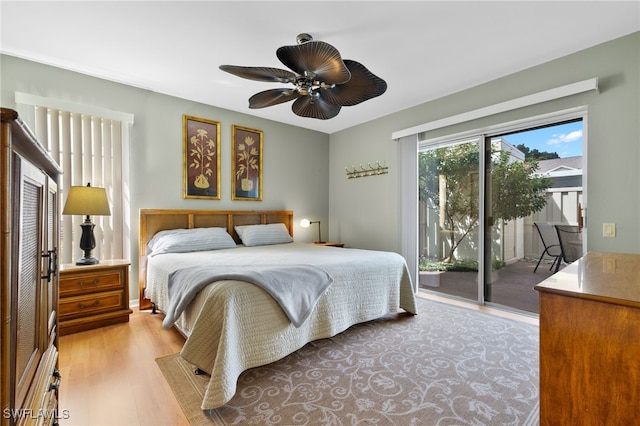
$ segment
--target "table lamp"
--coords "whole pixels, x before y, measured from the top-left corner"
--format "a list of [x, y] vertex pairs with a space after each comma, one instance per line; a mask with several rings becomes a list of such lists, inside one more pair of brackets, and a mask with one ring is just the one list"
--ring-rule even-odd
[[80, 241], [80, 247], [84, 252], [84, 256], [76, 261], [76, 265], [93, 265], [99, 263], [98, 259], [92, 256], [91, 252], [96, 247], [94, 232], [94, 225], [91, 221], [90, 215], [101, 215], [106, 216], [110, 215], [110, 210], [105, 189], [97, 187], [92, 187], [89, 182], [86, 186], [72, 186], [69, 191], [62, 214], [65, 215], [82, 215], [86, 216], [85, 221], [80, 225], [82, 229], [82, 235]]
[[309, 221], [309, 220], [305, 218], [300, 221], [300, 226], [304, 228], [308, 228], [311, 224], [317, 223], [318, 225], [318, 239], [319, 240], [314, 243], [321, 243], [319, 244], [325, 243], [322, 241], [321, 232], [320, 221]]

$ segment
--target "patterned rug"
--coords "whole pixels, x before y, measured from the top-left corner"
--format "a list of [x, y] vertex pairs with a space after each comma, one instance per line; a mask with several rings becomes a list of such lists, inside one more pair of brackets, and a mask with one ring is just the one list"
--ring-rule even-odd
[[418, 298], [419, 315], [396, 314], [355, 326], [332, 338], [312, 342], [290, 355], [274, 363], [245, 371], [239, 378], [237, 393], [228, 404], [216, 410], [202, 411], [200, 407], [208, 377], [193, 375], [194, 368], [176, 354], [156, 360], [192, 425], [518, 425], [538, 425], [538, 327], [455, 306]]

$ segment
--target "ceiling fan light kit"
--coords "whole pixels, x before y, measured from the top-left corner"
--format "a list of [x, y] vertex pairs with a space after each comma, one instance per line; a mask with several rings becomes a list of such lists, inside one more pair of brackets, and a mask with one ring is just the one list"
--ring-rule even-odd
[[355, 61], [342, 58], [338, 50], [326, 42], [316, 41], [308, 34], [302, 33], [296, 37], [298, 45], [284, 46], [277, 49], [276, 57], [292, 71], [267, 67], [251, 67], [231, 65], [220, 65], [220, 69], [239, 77], [264, 82], [292, 84], [294, 88], [281, 88], [262, 91], [249, 98], [249, 109], [263, 108], [294, 100], [292, 111], [299, 116], [318, 119], [329, 119], [335, 117], [343, 106], [353, 106], [383, 94], [387, 88], [386, 82], [371, 72], [363, 65]]

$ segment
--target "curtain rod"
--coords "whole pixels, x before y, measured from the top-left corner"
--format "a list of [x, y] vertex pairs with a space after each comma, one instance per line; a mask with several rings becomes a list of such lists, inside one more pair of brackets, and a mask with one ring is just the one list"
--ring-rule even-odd
[[587, 80], [582, 81], [562, 86], [495, 104], [445, 118], [436, 120], [392, 133], [392, 139], [397, 140], [403, 137], [437, 129], [481, 118], [516, 109], [541, 103], [589, 91], [598, 89], [598, 78], [592, 78]]

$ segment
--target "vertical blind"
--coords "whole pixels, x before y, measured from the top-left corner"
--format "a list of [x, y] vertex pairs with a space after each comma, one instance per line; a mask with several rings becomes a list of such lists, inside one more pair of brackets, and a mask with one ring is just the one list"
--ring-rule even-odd
[[[126, 206], [123, 200], [125, 192], [123, 177], [128, 175], [123, 158], [123, 146], [128, 146], [125, 140], [128, 136], [127, 124], [115, 119], [104, 118], [92, 115], [65, 111], [53, 108], [34, 106], [35, 135], [64, 171], [59, 183], [60, 199], [64, 201], [71, 186], [86, 186], [89, 182], [92, 186], [105, 188], [111, 211], [111, 216], [92, 216], [96, 245], [92, 255], [99, 259], [122, 259], [128, 257], [128, 236], [125, 229]], [[60, 258], [60, 263], [72, 263], [84, 255], [79, 246], [81, 231], [80, 224], [84, 221], [84, 217], [75, 215], [71, 216], [62, 216]]]

